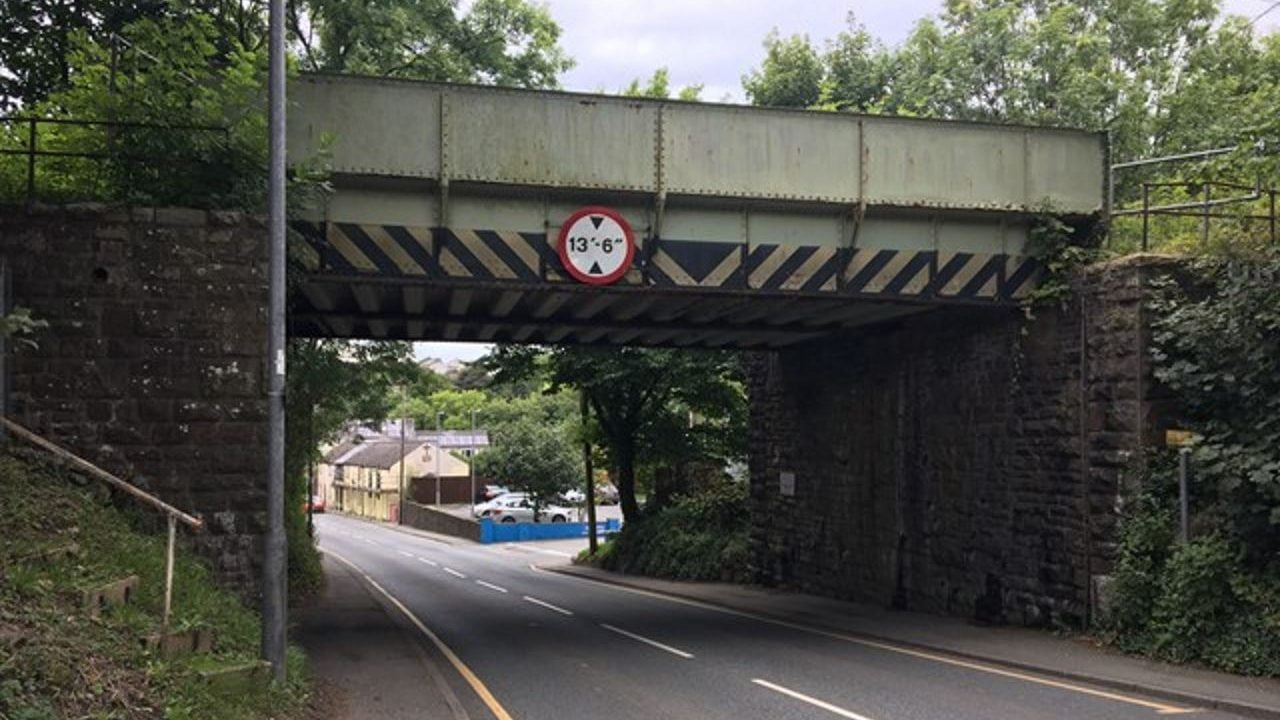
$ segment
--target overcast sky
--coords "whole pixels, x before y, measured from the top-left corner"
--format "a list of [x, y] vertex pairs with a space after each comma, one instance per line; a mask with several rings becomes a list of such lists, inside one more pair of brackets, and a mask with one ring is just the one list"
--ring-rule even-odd
[[[674, 88], [700, 83], [704, 85], [703, 100], [744, 102], [740, 78], [759, 63], [763, 55], [762, 40], [775, 27], [783, 34], [803, 33], [819, 44], [843, 30], [851, 10], [872, 34], [891, 45], [899, 43], [921, 17], [939, 12], [942, 0], [676, 0], [543, 0], [563, 30], [561, 44], [578, 64], [561, 79], [568, 90], [616, 92], [637, 78], [647, 79], [657, 67], [668, 67]], [[417, 356], [471, 360], [487, 351], [488, 345], [451, 343], [417, 343]], [[1225, 11], [1253, 18], [1269, 8], [1276, 0], [1224, 0]], [[1260, 31], [1280, 30], [1280, 7], [1258, 22]]]

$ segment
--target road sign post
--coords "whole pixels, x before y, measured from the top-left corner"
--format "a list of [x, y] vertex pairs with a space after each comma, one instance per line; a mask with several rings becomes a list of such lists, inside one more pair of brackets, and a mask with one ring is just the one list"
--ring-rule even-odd
[[636, 244], [634, 234], [629, 224], [621, 214], [609, 208], [598, 206], [587, 206], [576, 211], [562, 224], [559, 237], [558, 252], [565, 270], [574, 278], [581, 282], [594, 285], [608, 285], [622, 278], [630, 268], [634, 259]]

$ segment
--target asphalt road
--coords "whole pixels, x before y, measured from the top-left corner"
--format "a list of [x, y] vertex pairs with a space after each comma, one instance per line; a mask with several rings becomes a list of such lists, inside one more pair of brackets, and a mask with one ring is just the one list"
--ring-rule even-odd
[[1174, 714], [1206, 719], [1237, 717], [1165, 700], [986, 667], [945, 656], [806, 629], [801, 618], [795, 626], [530, 568], [558, 552], [526, 546], [452, 545], [341, 516], [316, 516], [320, 546], [334, 558], [354, 565], [415, 636], [445, 669], [450, 684], [469, 716], [541, 720], [770, 719], [933, 720], [952, 719], [997, 720], [1154, 718]]

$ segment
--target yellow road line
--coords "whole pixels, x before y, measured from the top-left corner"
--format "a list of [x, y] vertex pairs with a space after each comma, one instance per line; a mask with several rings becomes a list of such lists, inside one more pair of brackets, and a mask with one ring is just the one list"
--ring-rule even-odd
[[[877, 649], [1013, 679], [1148, 708], [1164, 715], [1197, 713], [1200, 709], [1162, 703], [1039, 676], [930, 652], [823, 629], [694, 600], [672, 596], [653, 591], [634, 588], [606, 582], [597, 582], [596, 584], [622, 591], [741, 617]], [[578, 576], [556, 573], [564, 576], [585, 579]], [[533, 565], [529, 566], [536, 571], [545, 572]]]
[[446, 658], [498, 720], [513, 720], [511, 716], [474, 672], [433, 632], [410, 610], [357, 565], [339, 554], [324, 548], [323, 552], [347, 565], [402, 612], [435, 646]]

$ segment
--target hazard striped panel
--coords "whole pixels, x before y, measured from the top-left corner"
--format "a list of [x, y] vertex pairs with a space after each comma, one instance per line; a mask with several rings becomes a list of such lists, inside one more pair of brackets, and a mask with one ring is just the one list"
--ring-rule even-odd
[[542, 279], [542, 268], [546, 261], [545, 254], [539, 250], [544, 245], [542, 233], [522, 233], [511, 231], [478, 230], [452, 228], [440, 230], [441, 242], [439, 263], [443, 277], [486, 280], [535, 282]]
[[920, 296], [928, 290], [934, 255], [933, 251], [907, 251], [855, 248], [843, 273], [843, 290], [850, 293], [876, 295], [911, 296]]
[[748, 255], [748, 286], [753, 289], [810, 292], [835, 292], [838, 288], [839, 273], [845, 253], [838, 248], [821, 246], [805, 246], [761, 244], [752, 246]]
[[1037, 286], [1044, 271], [1043, 264], [1035, 258], [1022, 256], [1006, 256], [1005, 277], [1002, 289], [1001, 298], [1007, 300], [1023, 300]]
[[309, 272], [319, 272], [322, 268], [321, 247], [323, 243], [324, 231], [321, 224], [304, 221], [294, 221], [289, 224], [294, 233], [288, 237], [287, 252], [289, 261]]
[[744, 246], [739, 244], [673, 240], [659, 240], [646, 267], [650, 279], [653, 285], [710, 288], [741, 288], [744, 284], [743, 260]]
[[939, 252], [937, 258], [937, 271], [930, 285], [930, 292], [938, 298], [977, 299], [993, 300], [998, 298], [1001, 279], [1007, 256], [958, 252]]
[[343, 274], [375, 274], [425, 277], [438, 275], [433, 250], [433, 234], [429, 228], [369, 224], [329, 223], [325, 224], [295, 223], [294, 228], [298, 229], [318, 259], [318, 270]]

